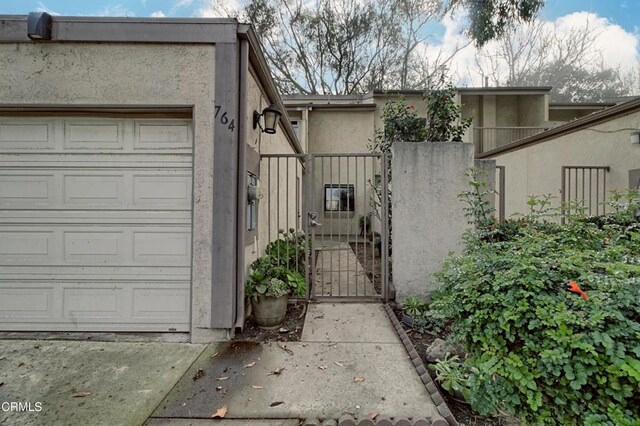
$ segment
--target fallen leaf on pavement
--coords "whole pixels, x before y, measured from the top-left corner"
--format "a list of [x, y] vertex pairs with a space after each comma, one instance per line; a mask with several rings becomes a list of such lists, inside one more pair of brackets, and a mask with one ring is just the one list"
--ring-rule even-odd
[[201, 378], [205, 375], [204, 371], [201, 369], [199, 369], [194, 376], [193, 379], [195, 381]]
[[224, 418], [227, 412], [227, 406], [225, 405], [217, 410], [211, 417], [214, 418]]
[[250, 363], [246, 365], [245, 364], [243, 368], [249, 368], [253, 367], [256, 363], [257, 362], [254, 362]]
[[91, 392], [83, 391], [79, 391], [72, 395], [72, 397], [77, 398], [83, 397], [87, 397], [87, 396], [91, 395]]
[[279, 405], [284, 404], [284, 401], [275, 401], [277, 402], [272, 402], [270, 405], [270, 407], [274, 407]]
[[376, 416], [377, 418], [379, 414], [378, 412], [371, 412], [373, 413], [369, 413], [368, 416], [371, 420], [375, 420]]
[[252, 385], [251, 387], [254, 389], [263, 389], [263, 388], [262, 386]]
[[342, 363], [335, 361], [333, 362], [338, 366], [343, 367], [344, 365]]
[[356, 382], [363, 382], [365, 381], [365, 377], [359, 376], [355, 376], [357, 377], [354, 377], [353, 381]]
[[291, 355], [293, 355], [294, 354], [292, 350], [288, 349], [285, 344], [279, 343], [278, 346], [286, 352]]
[[24, 362], [20, 362], [18, 366], [19, 367], [21, 367], [25, 365], [25, 363]]
[[322, 370], [326, 370], [327, 368], [328, 367], [323, 365], [318, 367], [318, 368]]
[[278, 368], [267, 375], [280, 375], [285, 368], [286, 367], [280, 367], [282, 368]]
[[224, 376], [216, 378], [217, 381], [221, 381], [229, 379], [229, 377], [227, 376]]

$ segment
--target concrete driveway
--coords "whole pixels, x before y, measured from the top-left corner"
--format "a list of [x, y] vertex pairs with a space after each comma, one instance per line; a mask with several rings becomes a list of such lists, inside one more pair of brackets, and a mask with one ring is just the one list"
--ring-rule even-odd
[[143, 423], [207, 346], [175, 343], [130, 343], [26, 340], [1, 340], [0, 348], [0, 425], [138, 425]]

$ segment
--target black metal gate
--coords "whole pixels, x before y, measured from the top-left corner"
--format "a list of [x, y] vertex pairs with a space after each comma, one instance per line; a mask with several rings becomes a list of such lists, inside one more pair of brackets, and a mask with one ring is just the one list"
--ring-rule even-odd
[[324, 153], [320, 154], [267, 154], [261, 156], [260, 174], [262, 193], [259, 212], [267, 216], [258, 220], [262, 227], [266, 225], [267, 230], [258, 234], [267, 243], [285, 237], [288, 231], [302, 231], [306, 237], [306, 252], [295, 257], [304, 263], [307, 281], [307, 299], [338, 301], [388, 300], [389, 295], [389, 214], [388, 155], [381, 153]]

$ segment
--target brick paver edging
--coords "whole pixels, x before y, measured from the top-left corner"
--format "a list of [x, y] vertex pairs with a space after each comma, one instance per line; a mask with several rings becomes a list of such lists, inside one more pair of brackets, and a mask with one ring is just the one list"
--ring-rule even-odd
[[400, 322], [389, 304], [385, 304], [384, 307], [398, 334], [408, 354], [431, 398], [436, 406], [439, 413], [450, 426], [459, 426], [459, 424], [446, 404], [436, 385], [431, 378], [419, 355], [402, 326]]

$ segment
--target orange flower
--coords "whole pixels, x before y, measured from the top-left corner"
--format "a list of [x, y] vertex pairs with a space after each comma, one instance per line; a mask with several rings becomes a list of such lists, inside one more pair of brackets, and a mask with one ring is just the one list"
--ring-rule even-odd
[[577, 293], [581, 295], [583, 299], [588, 300], [588, 297], [585, 292], [581, 289], [577, 283], [573, 281], [569, 281], [569, 286], [568, 290], [572, 292]]

